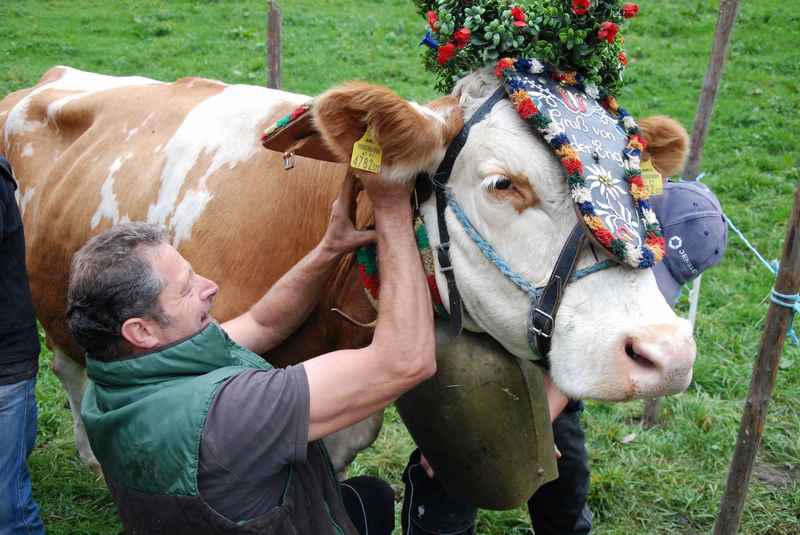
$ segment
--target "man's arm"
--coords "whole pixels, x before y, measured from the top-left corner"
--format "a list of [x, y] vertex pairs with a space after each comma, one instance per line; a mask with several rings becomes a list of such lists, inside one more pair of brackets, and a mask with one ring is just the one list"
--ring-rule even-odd
[[372, 343], [364, 349], [339, 351], [319, 356], [304, 363], [309, 384], [310, 406], [309, 441], [315, 440], [359, 421], [392, 402], [402, 393], [433, 374], [436, 368], [432, 305], [413, 233], [409, 191], [405, 186], [388, 185], [375, 181], [366, 185], [374, 207], [380, 266], [381, 289], [378, 320]]
[[261, 354], [278, 345], [296, 330], [309, 315], [316, 305], [324, 285], [329, 278], [341, 255], [374, 240], [374, 231], [359, 231], [354, 228], [349, 214], [354, 211], [356, 193], [352, 178], [348, 176], [344, 181], [342, 189], [333, 206], [330, 221], [325, 235], [319, 244], [269, 289], [264, 296], [242, 315], [222, 324], [223, 328], [233, 340], [244, 347]]

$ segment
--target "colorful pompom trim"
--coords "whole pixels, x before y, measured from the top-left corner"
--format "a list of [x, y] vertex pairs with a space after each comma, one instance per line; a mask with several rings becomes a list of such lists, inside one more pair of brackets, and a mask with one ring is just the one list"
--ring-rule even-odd
[[[495, 74], [505, 85], [508, 94], [520, 117], [531, 125], [540, 133], [559, 159], [565, 171], [571, 194], [586, 225], [591, 231], [595, 239], [616, 257], [620, 262], [635, 268], [650, 268], [664, 257], [664, 240], [661, 228], [648, 200], [650, 195], [641, 178], [640, 167], [641, 152], [646, 148], [646, 144], [635, 121], [624, 109], [618, 106], [613, 96], [602, 94], [595, 88], [584, 83], [583, 77], [577, 72], [563, 72], [535, 60], [503, 58], [496, 64]], [[550, 118], [539, 110], [533, 100], [516, 77], [516, 73], [527, 74], [543, 73], [564, 84], [575, 87], [594, 99], [598, 99], [606, 110], [615, 116], [628, 136], [627, 147], [622, 151], [626, 164], [625, 177], [645, 228], [644, 244], [638, 247], [614, 235], [594, 212], [594, 207], [586, 187], [583, 165], [565, 133], [556, 133], [550, 130]]]

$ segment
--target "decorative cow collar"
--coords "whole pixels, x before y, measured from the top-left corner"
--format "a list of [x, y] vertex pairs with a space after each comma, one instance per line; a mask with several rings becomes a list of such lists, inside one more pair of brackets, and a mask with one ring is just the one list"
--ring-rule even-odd
[[580, 218], [596, 241], [601, 245], [619, 262], [634, 268], [650, 268], [664, 256], [664, 241], [660, 225], [648, 200], [650, 193], [640, 175], [640, 156], [646, 145], [633, 118], [623, 108], [617, 107], [614, 97], [606, 97], [601, 105], [596, 98], [600, 95], [594, 86], [585, 85], [581, 76], [574, 72], [561, 72], [536, 60], [503, 58], [497, 63], [495, 74], [504, 84], [505, 90], [521, 118], [542, 136], [565, 169], [571, 194]]
[[[414, 220], [414, 231], [416, 241], [426, 278], [428, 284], [435, 313], [444, 318], [450, 318], [442, 302], [436, 281], [435, 270], [435, 264], [425, 225], [421, 216], [417, 214]], [[375, 244], [370, 244], [357, 249], [355, 255], [359, 273], [359, 277], [369, 300], [375, 309], [378, 310], [378, 301], [380, 290], [380, 283], [378, 269], [377, 249]]]

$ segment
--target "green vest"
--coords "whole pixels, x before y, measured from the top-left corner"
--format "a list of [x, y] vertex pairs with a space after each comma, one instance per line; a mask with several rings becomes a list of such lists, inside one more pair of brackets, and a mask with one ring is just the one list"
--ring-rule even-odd
[[[219, 386], [231, 377], [249, 369], [272, 369], [261, 357], [236, 344], [214, 323], [195, 335], [153, 353], [110, 362], [87, 357], [87, 372], [90, 379], [82, 402], [82, 416], [93, 451], [101, 465], [128, 533], [351, 533], [352, 526], [344, 511], [332, 469], [321, 444], [309, 443], [307, 463], [293, 466], [282, 505], [264, 517], [236, 525], [217, 514], [202, 499], [198, 489], [197, 478], [201, 439], [207, 413]], [[186, 518], [194, 519], [190, 527]]]

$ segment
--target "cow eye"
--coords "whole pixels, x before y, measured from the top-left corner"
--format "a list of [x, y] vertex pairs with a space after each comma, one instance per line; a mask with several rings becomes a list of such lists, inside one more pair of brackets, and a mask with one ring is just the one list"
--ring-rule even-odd
[[510, 179], [502, 175], [492, 175], [485, 178], [483, 182], [486, 189], [490, 191], [497, 190], [506, 190], [512, 187], [513, 185]]
[[494, 188], [497, 189], [504, 190], [510, 188], [512, 184], [511, 181], [507, 178], [501, 178], [501, 179], [496, 182], [495, 181]]

